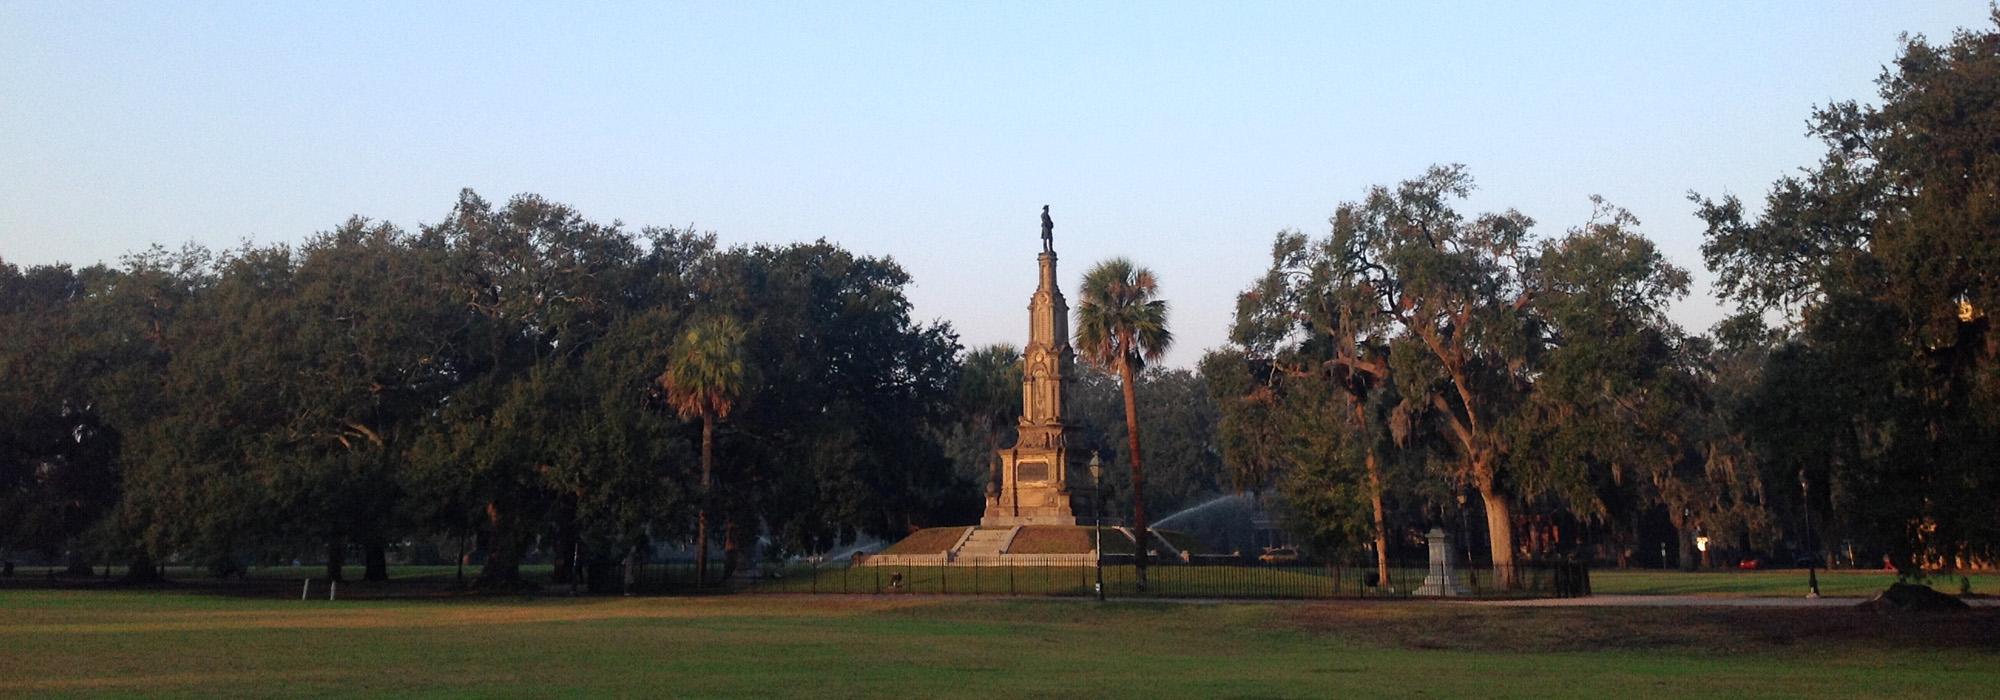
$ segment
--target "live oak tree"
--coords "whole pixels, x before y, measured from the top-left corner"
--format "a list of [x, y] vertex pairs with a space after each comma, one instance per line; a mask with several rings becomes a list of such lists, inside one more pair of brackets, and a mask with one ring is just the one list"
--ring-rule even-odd
[[[1330, 517], [1353, 521], [1341, 492], [1367, 494], [1381, 575], [1386, 576], [1386, 464], [1428, 460], [1452, 483], [1478, 493], [1493, 562], [1502, 587], [1516, 586], [1514, 512], [1523, 498], [1548, 499], [1588, 518], [1605, 514], [1592, 486], [1607, 467], [1636, 460], [1661, 465], [1676, 460], [1628, 453], [1638, 445], [1659, 445], [1654, 435], [1613, 434], [1591, 428], [1624, 426], [1641, 406], [1655, 411], [1663, 401], [1640, 402], [1673, 354], [1679, 332], [1658, 313], [1666, 301], [1685, 293], [1686, 273], [1666, 264], [1648, 242], [1627, 230], [1636, 220], [1600, 203], [1600, 220], [1552, 241], [1531, 241], [1532, 220], [1514, 210], [1467, 219], [1452, 207], [1471, 192], [1472, 181], [1461, 167], [1449, 165], [1392, 188], [1373, 187], [1363, 200], [1338, 207], [1328, 237], [1316, 241], [1290, 231], [1278, 235], [1270, 273], [1240, 298], [1234, 339], [1260, 369], [1259, 383], [1241, 396], [1269, 403], [1264, 420], [1293, 420], [1292, 431], [1343, 437], [1323, 445], [1297, 444], [1291, 463], [1315, 466], [1325, 487], [1307, 494]], [[1347, 458], [1361, 464], [1362, 487], [1351, 490], [1325, 464]]]
[[[1702, 251], [1724, 297], [1736, 303], [1749, 321], [1777, 320], [1783, 337], [1770, 351], [1737, 421], [1775, 483], [1807, 482], [1815, 518], [1886, 550], [1905, 574], [1991, 557], [2000, 541], [2000, 481], [1989, 460], [2000, 444], [2000, 342], [1992, 317], [2000, 299], [2000, 144], [2000, 11], [1990, 27], [1959, 32], [1945, 45], [1914, 37], [1877, 81], [1879, 105], [1839, 102], [1814, 111], [1809, 130], [1827, 146], [1820, 163], [1776, 182], [1754, 216], [1738, 199], [1693, 196], [1708, 227]], [[1815, 551], [1826, 538], [1801, 535], [1794, 540]]]
[[337, 579], [344, 550], [350, 542], [362, 545], [367, 581], [386, 581], [388, 541], [409, 528], [399, 475], [408, 471], [408, 451], [430, 415], [456, 385], [458, 368], [454, 360], [464, 338], [455, 332], [465, 324], [466, 309], [451, 302], [453, 282], [443, 239], [435, 234], [411, 235], [392, 225], [356, 218], [329, 232], [311, 238], [299, 248], [294, 292], [282, 322], [264, 328], [264, 340], [293, 346], [288, 364], [293, 404], [287, 410], [298, 488], [288, 495], [286, 511], [307, 521], [328, 544], [328, 575]]
[[[1367, 397], [1381, 385], [1401, 396], [1390, 427], [1407, 429], [1419, 416], [1441, 426], [1445, 470], [1457, 483], [1470, 485], [1481, 497], [1495, 566], [1505, 587], [1515, 585], [1512, 487], [1504, 458], [1510, 432], [1533, 384], [1529, 366], [1543, 349], [1524, 272], [1534, 251], [1525, 244], [1532, 221], [1515, 211], [1484, 215], [1468, 221], [1450, 205], [1469, 194], [1473, 183], [1462, 167], [1438, 167], [1395, 188], [1373, 187], [1362, 201], [1342, 204], [1334, 213], [1330, 237], [1310, 250], [1303, 236], [1281, 233], [1272, 272], [1239, 313], [1239, 335], [1270, 348], [1297, 328], [1323, 347], [1294, 361], [1314, 360], [1304, 371], [1327, 372], [1348, 395], [1355, 414], [1366, 420]], [[1258, 304], [1276, 304], [1260, 314]], [[1370, 477], [1379, 484], [1379, 468]]]
[[[129, 549], [128, 579], [147, 580], [160, 576], [156, 564], [203, 525], [196, 520], [227, 512], [177, 507], [201, 503], [188, 487], [205, 483], [198, 479], [183, 479], [192, 460], [177, 459], [173, 453], [190, 445], [173, 423], [191, 414], [203, 397], [174, 392], [170, 376], [179, 353], [200, 339], [187, 322], [214, 281], [211, 252], [191, 246], [172, 251], [158, 247], [125, 258], [121, 270], [100, 278], [87, 303], [78, 308], [77, 327], [84, 331], [76, 340], [88, 388], [106, 419], [121, 431], [121, 499], [105, 527]], [[227, 499], [213, 499], [208, 502], [226, 507], [235, 504]]]
[[1312, 551], [1324, 555], [1338, 555], [1363, 542], [1374, 542], [1377, 549], [1377, 577], [1386, 577], [1386, 547], [1380, 539], [1376, 506], [1385, 490], [1360, 465], [1380, 469], [1383, 465], [1364, 456], [1372, 437], [1371, 426], [1354, 426], [1346, 395], [1328, 383], [1324, 373], [1279, 371], [1268, 358], [1252, 357], [1239, 348], [1209, 352], [1201, 364], [1221, 411], [1222, 444], [1234, 483], [1239, 489], [1274, 490], [1283, 497], [1284, 526]]
[[914, 528], [939, 523], [934, 516], [957, 501], [951, 491], [967, 486], [954, 477], [951, 462], [935, 436], [954, 417], [949, 393], [958, 373], [956, 336], [946, 323], [913, 321], [905, 291], [911, 277], [892, 260], [858, 255], [823, 241], [783, 246], [751, 246], [723, 251], [702, 274], [700, 295], [707, 309], [744, 319], [751, 367], [775, 389], [760, 392], [731, 422], [735, 435], [717, 446], [732, 466], [724, 472], [720, 508], [738, 523], [762, 523], [778, 549], [817, 552], [862, 533], [894, 538]]
[[1714, 352], [1708, 340], [1685, 335], [1664, 313], [1667, 305], [1688, 293], [1689, 273], [1667, 262], [1654, 245], [1637, 231], [1637, 218], [1598, 199], [1590, 221], [1559, 239], [1539, 243], [1528, 283], [1536, 290], [1535, 311], [1545, 328], [1547, 349], [1537, 365], [1535, 390], [1527, 408], [1512, 465], [1524, 494], [1555, 502], [1582, 520], [1608, 525], [1614, 539], [1632, 545], [1620, 524], [1635, 522], [1643, 512], [1661, 512], [1677, 531], [1684, 565], [1691, 565], [1696, 533], [1731, 543], [1760, 529], [1761, 481], [1743, 463], [1740, 446], [1722, 425], [1717, 409]]
[[[1296, 232], [1280, 233], [1273, 246], [1271, 268], [1252, 289], [1239, 296], [1232, 340], [1259, 362], [1262, 376], [1235, 397], [1246, 410], [1261, 411], [1264, 420], [1288, 425], [1291, 471], [1286, 482], [1302, 507], [1322, 515], [1314, 519], [1317, 542], [1328, 543], [1357, 528], [1339, 515], [1351, 512], [1343, 495], [1352, 492], [1339, 473], [1350, 453], [1365, 467], [1360, 492], [1365, 493], [1378, 580], [1389, 581], [1388, 527], [1386, 509], [1385, 451], [1390, 448], [1384, 397], [1394, 392], [1388, 349], [1393, 326], [1385, 308], [1394, 290], [1379, 283], [1354, 224], [1336, 215], [1333, 235], [1317, 243]], [[1238, 432], [1271, 430], [1238, 420]], [[1338, 393], [1337, 404], [1328, 404], [1323, 392]], [[1395, 414], [1407, 421], [1408, 410]], [[1244, 459], [1250, 465], [1265, 460]]]
[[563, 205], [525, 194], [497, 207], [468, 191], [446, 219], [412, 232], [355, 218], [300, 245], [144, 251], [115, 267], [0, 267], [0, 399], [0, 547], [70, 552], [79, 569], [93, 550], [126, 560], [134, 577], [152, 577], [162, 556], [209, 564], [218, 574], [323, 547], [329, 576], [341, 577], [350, 546], [360, 546], [371, 579], [385, 575], [388, 551], [413, 534], [477, 535], [484, 586], [515, 587], [521, 559], [535, 545], [563, 564], [635, 560], [644, 544], [683, 537], [695, 515], [700, 470], [691, 438], [658, 382], [674, 340], [696, 316], [726, 313], [745, 320], [747, 365], [786, 379], [716, 440], [721, 497], [724, 522], [767, 528], [776, 551], [809, 551], [861, 532], [892, 536], [963, 501], [936, 435], [949, 420], [958, 346], [948, 325], [910, 320], [906, 274], [890, 260], [857, 256], [825, 242], [717, 250], [712, 235], [596, 224]]
[[71, 573], [87, 573], [94, 548], [89, 535], [118, 499], [120, 438], [93, 401], [75, 342], [77, 307], [86, 301], [94, 282], [114, 273], [100, 266], [78, 271], [63, 265], [35, 266], [23, 269], [0, 260], [0, 328], [9, 329], [0, 335], [0, 551], [36, 551], [47, 557], [65, 556]]
[[540, 525], [562, 508], [564, 496], [553, 489], [547, 476], [559, 454], [547, 448], [536, 428], [548, 429], [566, 420], [585, 420], [558, 397], [560, 379], [578, 371], [597, 340], [607, 333], [631, 287], [628, 279], [643, 251], [619, 226], [593, 223], [569, 207], [533, 196], [519, 196], [498, 209], [468, 190], [448, 218], [422, 232], [448, 245], [453, 300], [466, 310], [459, 352], [454, 360], [459, 386], [427, 434], [411, 473], [432, 498], [451, 501], [450, 521], [469, 510], [481, 513], [480, 524], [488, 559], [479, 579], [482, 586], [509, 587], [519, 584], [519, 564]]

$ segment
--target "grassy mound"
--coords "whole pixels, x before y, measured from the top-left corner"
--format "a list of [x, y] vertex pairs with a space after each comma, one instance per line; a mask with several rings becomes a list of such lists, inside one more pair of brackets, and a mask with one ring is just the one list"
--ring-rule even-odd
[[[1026, 526], [1018, 533], [1009, 548], [1008, 553], [1027, 555], [1062, 554], [1087, 554], [1093, 551], [1094, 541], [1091, 528], [1070, 526]], [[1115, 532], [1106, 532], [1107, 538], [1126, 539]]]
[[1860, 604], [1861, 608], [1881, 612], [1953, 612], [1969, 610], [1969, 606], [1959, 598], [1939, 592], [1927, 586], [1897, 582], [1867, 602]]
[[[1095, 529], [1091, 526], [1034, 525], [1022, 527], [1007, 552], [1019, 555], [1089, 554], [1093, 551], [1096, 541]], [[964, 532], [965, 526], [921, 529], [882, 551], [883, 554], [902, 555], [943, 554], [956, 544]], [[1134, 553], [1131, 539], [1116, 528], [1105, 527], [1103, 533], [1104, 551], [1111, 555], [1130, 555]], [[1196, 539], [1182, 532], [1154, 530], [1177, 548], [1197, 554], [1204, 553], [1205, 549]]]
[[952, 527], [927, 528], [918, 531], [882, 551], [883, 554], [904, 555], [945, 554], [963, 535], [966, 528], [962, 526]]

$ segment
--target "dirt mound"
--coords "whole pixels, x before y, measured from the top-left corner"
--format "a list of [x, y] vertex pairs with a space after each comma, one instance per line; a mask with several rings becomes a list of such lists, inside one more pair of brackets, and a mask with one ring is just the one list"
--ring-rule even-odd
[[1969, 606], [1958, 598], [1921, 585], [1904, 583], [1894, 583], [1886, 590], [1858, 607], [1879, 612], [1948, 612], [1969, 610]]

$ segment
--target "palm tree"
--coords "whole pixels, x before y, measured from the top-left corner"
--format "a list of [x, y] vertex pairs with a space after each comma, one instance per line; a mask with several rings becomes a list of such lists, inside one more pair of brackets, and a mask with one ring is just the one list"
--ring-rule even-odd
[[1160, 359], [1173, 340], [1167, 326], [1168, 304], [1158, 297], [1157, 281], [1152, 272], [1121, 257], [1103, 261], [1085, 273], [1077, 315], [1076, 344], [1085, 362], [1118, 374], [1121, 384], [1128, 430], [1136, 551], [1136, 585], [1143, 591], [1146, 586], [1147, 549], [1150, 538], [1144, 498], [1144, 477], [1134, 378], [1149, 363]]
[[700, 502], [697, 519], [696, 568], [698, 585], [705, 585], [708, 559], [708, 515], [712, 506], [713, 436], [717, 421], [728, 417], [748, 382], [746, 363], [742, 351], [745, 329], [734, 317], [721, 316], [694, 323], [684, 332], [672, 349], [667, 369], [656, 380], [667, 392], [667, 399], [684, 421], [698, 418], [702, 421], [701, 448]]

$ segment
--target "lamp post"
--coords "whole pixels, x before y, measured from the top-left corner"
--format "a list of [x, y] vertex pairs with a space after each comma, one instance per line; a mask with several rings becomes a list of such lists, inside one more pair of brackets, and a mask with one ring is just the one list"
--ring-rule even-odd
[[1097, 599], [1101, 602], [1105, 600], [1102, 563], [1102, 492], [1101, 485], [1102, 467], [1098, 454], [1094, 451], [1088, 465], [1088, 470], [1092, 480], [1093, 487], [1092, 491], [1095, 537], [1095, 567]]
[[1799, 481], [1802, 492], [1802, 511], [1804, 523], [1804, 536], [1808, 566], [1808, 576], [1809, 591], [1807, 598], [1816, 599], [1821, 596], [1816, 574], [1816, 561], [1811, 547], [1812, 539], [1812, 533], [1810, 523], [1810, 510], [1809, 483], [1805, 471], [1802, 467], [1799, 473]]

